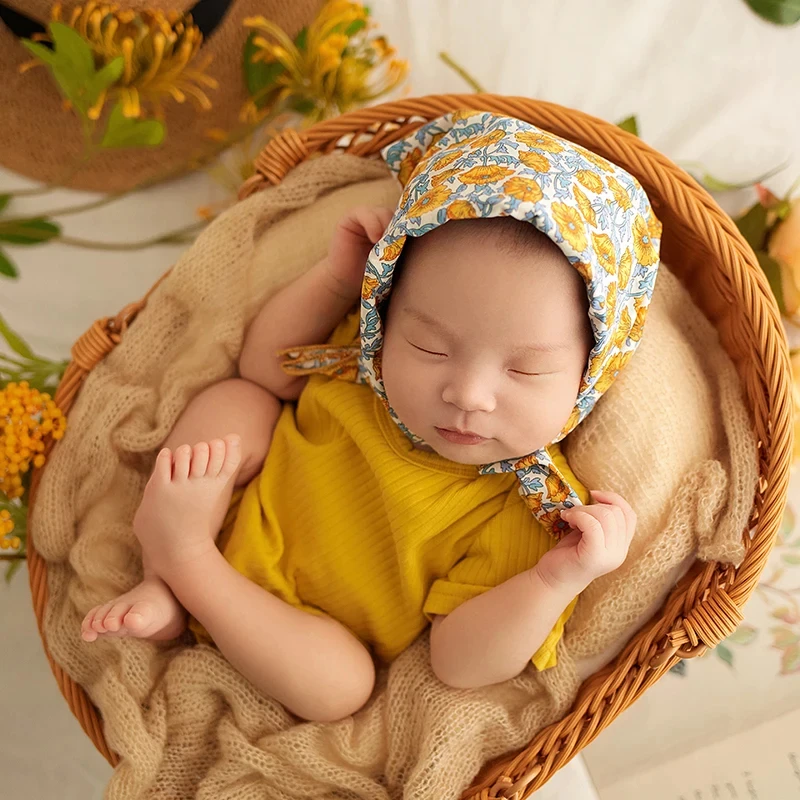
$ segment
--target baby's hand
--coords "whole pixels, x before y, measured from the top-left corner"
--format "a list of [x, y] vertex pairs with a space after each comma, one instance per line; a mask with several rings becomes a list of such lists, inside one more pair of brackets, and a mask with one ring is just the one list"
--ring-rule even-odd
[[335, 291], [346, 298], [355, 300], [360, 294], [366, 264], [371, 248], [383, 235], [394, 213], [391, 209], [382, 207], [358, 207], [351, 210], [338, 224], [330, 244], [328, 258], [328, 267]]
[[560, 516], [573, 528], [554, 548], [544, 555], [535, 568], [544, 582], [553, 587], [571, 587], [577, 594], [595, 579], [616, 569], [624, 562], [635, 531], [636, 515], [628, 503], [619, 495], [611, 492], [591, 491], [595, 504], [565, 509]]

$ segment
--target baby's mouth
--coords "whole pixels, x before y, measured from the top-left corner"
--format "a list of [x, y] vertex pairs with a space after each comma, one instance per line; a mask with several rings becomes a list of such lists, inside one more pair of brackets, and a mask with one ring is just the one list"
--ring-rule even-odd
[[476, 445], [488, 441], [487, 437], [484, 437], [476, 433], [469, 431], [461, 431], [457, 429], [451, 429], [447, 428], [435, 427], [437, 434], [442, 438], [449, 442], [458, 444], [469, 445]]

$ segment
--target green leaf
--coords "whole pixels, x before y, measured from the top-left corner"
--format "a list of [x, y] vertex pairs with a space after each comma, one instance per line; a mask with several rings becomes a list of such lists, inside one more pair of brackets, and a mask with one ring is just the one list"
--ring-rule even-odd
[[734, 220], [735, 223], [744, 237], [753, 249], [755, 251], [763, 250], [766, 238], [767, 228], [767, 220], [768, 210], [758, 202], [752, 207], [742, 216]]
[[294, 40], [294, 43], [298, 50], [302, 52], [305, 50], [307, 42], [307, 37], [308, 29], [306, 25], [299, 31]]
[[163, 142], [165, 134], [165, 126], [159, 120], [143, 120], [125, 117], [123, 111], [121, 103], [117, 103], [112, 109], [101, 144], [105, 148], [150, 147], [158, 146]]
[[62, 93], [80, 114], [85, 117], [102, 89], [95, 86], [96, 73], [93, 54], [90, 46], [77, 31], [65, 24], [53, 21], [49, 26], [50, 37], [53, 43], [53, 50], [28, 40], [23, 40], [24, 46], [34, 55], [48, 66]]
[[73, 28], [63, 23], [54, 21], [49, 24], [49, 33], [54, 45], [54, 49], [59, 58], [69, 63], [80, 77], [87, 79], [95, 72], [94, 60], [91, 48], [87, 41]]
[[124, 68], [124, 57], [118, 57], [104, 66], [103, 68], [96, 72], [92, 78], [88, 80], [86, 88], [89, 107], [94, 106], [102, 92], [119, 80], [122, 75]]
[[756, 628], [752, 626], [743, 624], [732, 634], [724, 641], [735, 644], [745, 646], [752, 643], [756, 639], [758, 632]]
[[58, 58], [52, 49], [41, 44], [30, 41], [32, 40], [22, 39], [20, 40], [22, 45], [34, 56], [47, 65], [52, 65], [58, 61]]
[[800, 566], [800, 554], [790, 553], [788, 554], [783, 554], [782, 559], [783, 563], [792, 566]]
[[5, 578], [6, 584], [10, 584], [13, 577], [16, 573], [22, 566], [22, 559], [16, 559], [13, 561], [9, 562], [8, 566], [6, 570]]
[[683, 660], [679, 660], [674, 666], [670, 668], [669, 672], [677, 675], [680, 677], [685, 677], [687, 674], [687, 663]]
[[734, 664], [734, 655], [724, 644], [720, 644], [715, 648], [715, 652], [718, 657], [729, 666], [733, 668]]
[[800, 672], [800, 643], [796, 643], [784, 649], [781, 665], [781, 670], [780, 674], [786, 675]]
[[2, 194], [0, 197], [0, 214], [8, 204], [11, 198], [11, 194]]
[[756, 255], [760, 265], [766, 276], [777, 302], [779, 309], [783, 315], [786, 313], [785, 301], [783, 295], [780, 264], [764, 252], [759, 250]]
[[0, 316], [0, 334], [5, 340], [10, 348], [16, 353], [26, 359], [35, 359], [35, 356], [29, 345], [17, 334], [11, 329], [2, 316]]
[[291, 103], [291, 107], [296, 111], [304, 115], [309, 113], [315, 109], [316, 105], [313, 100], [306, 98], [299, 98]]
[[800, 21], [800, 0], [745, 0], [752, 10], [764, 19], [779, 25], [792, 25]]
[[18, 277], [18, 271], [15, 265], [1, 249], [0, 252], [0, 275], [14, 279]]
[[279, 76], [285, 72], [285, 67], [279, 62], [266, 63], [262, 61], [253, 62], [253, 57], [260, 50], [252, 41], [258, 34], [254, 31], [249, 34], [244, 47], [243, 63], [245, 83], [251, 98], [257, 98], [256, 106], [260, 109], [267, 105], [268, 98], [266, 90], [273, 85]]
[[772, 645], [773, 648], [780, 649], [784, 649], [799, 642], [800, 642], [800, 635], [796, 634], [788, 627], [774, 627], [772, 631], [774, 638]]
[[349, 38], [361, 30], [366, 27], [366, 20], [355, 20], [345, 29], [345, 33]]
[[35, 218], [4, 222], [0, 219], [0, 240], [14, 245], [36, 245], [50, 240], [60, 235], [61, 230], [59, 225], [43, 218]]
[[632, 115], [617, 123], [617, 126], [623, 130], [633, 134], [639, 137], [638, 123], [636, 115]]
[[[791, 507], [787, 504], [784, 510], [784, 514], [781, 523], [780, 530], [780, 534], [783, 538], [787, 538], [792, 532], [795, 526], [795, 516]], [[800, 543], [800, 539], [797, 539], [798, 543]]]

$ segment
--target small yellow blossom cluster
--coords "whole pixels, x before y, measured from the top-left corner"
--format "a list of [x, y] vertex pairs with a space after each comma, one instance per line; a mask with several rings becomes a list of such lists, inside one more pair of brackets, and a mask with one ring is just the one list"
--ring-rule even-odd
[[408, 62], [394, 57], [395, 51], [384, 36], [373, 36], [374, 23], [369, 20], [369, 10], [360, 3], [349, 0], [328, 0], [308, 28], [302, 45], [290, 39], [284, 31], [263, 16], [247, 17], [243, 23], [258, 32], [252, 39], [256, 52], [251, 61], [283, 65], [284, 71], [244, 108], [243, 119], [257, 118], [258, 110], [257, 101], [269, 101], [268, 105], [277, 104], [290, 97], [310, 104], [312, 109], [305, 113], [311, 119], [319, 119], [363, 105], [391, 91], [404, 79], [408, 70]]
[[[33, 466], [38, 468], [44, 464], [44, 440], [48, 435], [57, 440], [63, 438], [67, 420], [48, 394], [39, 392], [24, 381], [20, 383], [10, 383], [0, 390], [0, 491], [11, 499], [21, 497], [24, 491], [22, 476]], [[3, 526], [10, 520], [5, 519]]]
[[20, 537], [11, 537], [7, 536], [14, 530], [14, 525], [9, 510], [0, 510], [0, 550], [13, 549], [19, 549], [21, 542]]
[[[119, 99], [126, 118], [137, 118], [147, 116], [144, 104], [151, 105], [157, 118], [163, 118], [163, 102], [170, 100], [182, 103], [190, 96], [202, 110], [209, 110], [212, 105], [205, 89], [216, 89], [219, 83], [205, 73], [211, 58], [202, 58], [199, 53], [203, 40], [202, 31], [193, 23], [191, 14], [145, 8], [121, 9], [115, 4], [100, 3], [91, 0], [85, 4], [71, 7], [63, 17], [61, 3], [54, 3], [51, 13], [53, 21], [62, 23], [76, 31], [86, 44], [84, 51], [70, 55], [77, 60], [85, 54], [93, 59], [97, 70], [106, 68], [117, 59], [123, 59], [122, 75], [100, 94], [87, 116], [93, 120], [99, 119], [108, 98]], [[21, 66], [21, 72], [44, 63], [38, 58]], [[44, 34], [33, 38], [40, 41], [49, 39]]]

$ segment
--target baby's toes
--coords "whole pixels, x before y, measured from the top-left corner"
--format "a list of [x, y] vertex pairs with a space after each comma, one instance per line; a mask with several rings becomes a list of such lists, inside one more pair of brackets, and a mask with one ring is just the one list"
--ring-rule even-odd
[[163, 448], [158, 454], [151, 479], [151, 481], [156, 480], [161, 483], [169, 483], [172, 478], [172, 467], [173, 459], [172, 452], [167, 448]]
[[116, 603], [106, 615], [104, 623], [107, 631], [115, 633], [119, 631], [122, 627], [124, 617], [130, 608], [130, 603]]
[[226, 445], [224, 441], [220, 439], [214, 439], [209, 444], [209, 448], [210, 452], [207, 473], [208, 477], [217, 477], [225, 461], [226, 449]]
[[187, 479], [189, 475], [190, 464], [192, 453], [192, 448], [188, 445], [181, 445], [176, 450], [174, 456], [174, 460], [172, 476], [174, 480], [178, 481]]
[[230, 435], [225, 438], [225, 456], [223, 464], [220, 471], [220, 477], [229, 478], [236, 474], [241, 463], [241, 438], [237, 435]]
[[189, 473], [190, 477], [202, 477], [206, 476], [209, 463], [210, 452], [208, 443], [202, 442], [195, 445], [192, 453], [190, 471]]
[[89, 611], [84, 618], [81, 625], [81, 635], [84, 640], [88, 642], [95, 641], [98, 637], [92, 626], [93, 621], [95, 616], [101, 607], [100, 606], [96, 606]]
[[105, 620], [106, 616], [113, 606], [113, 603], [107, 603], [99, 608], [92, 622], [92, 629], [98, 633], [106, 633]]

